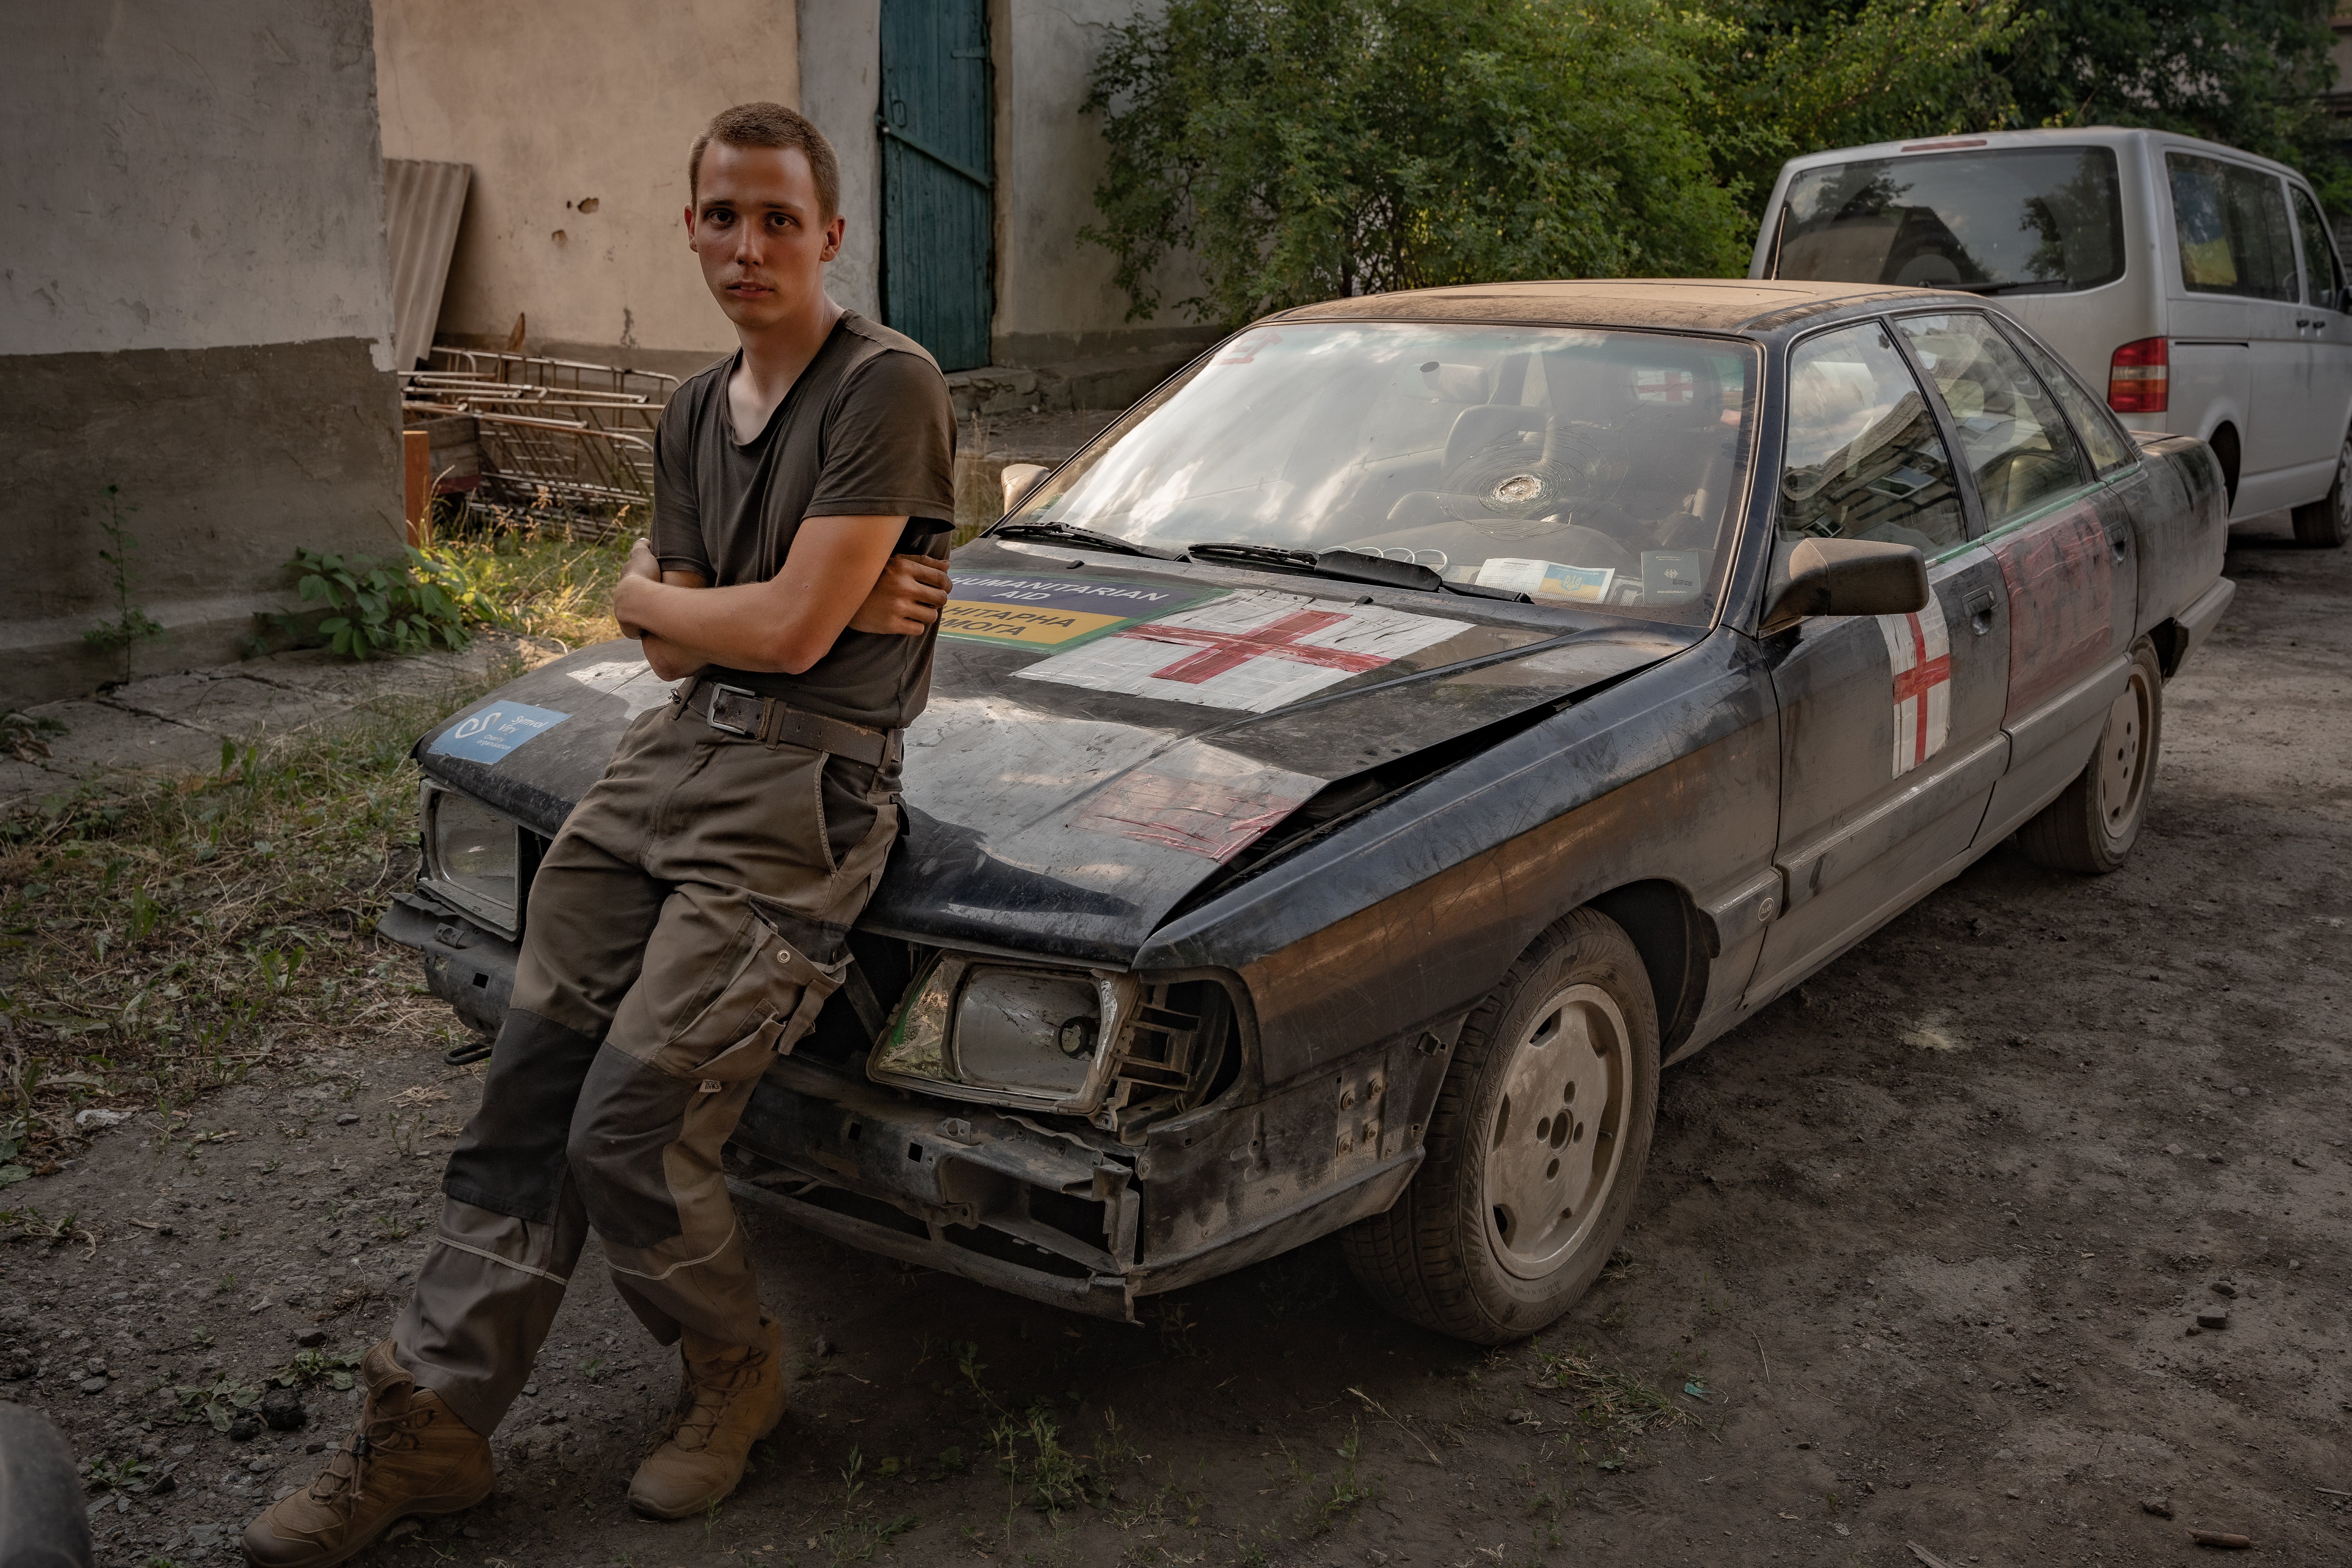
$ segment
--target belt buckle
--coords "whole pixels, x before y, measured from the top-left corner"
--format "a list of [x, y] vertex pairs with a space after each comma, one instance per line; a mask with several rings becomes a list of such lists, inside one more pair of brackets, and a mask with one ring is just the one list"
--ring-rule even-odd
[[[714, 682], [712, 688], [713, 693], [705, 714], [706, 721], [713, 728], [739, 737], [751, 738], [754, 736], [758, 721], [758, 704], [761, 700], [757, 692]], [[729, 697], [741, 698], [755, 703], [751, 727], [740, 726], [722, 720], [719, 715], [721, 700]]]

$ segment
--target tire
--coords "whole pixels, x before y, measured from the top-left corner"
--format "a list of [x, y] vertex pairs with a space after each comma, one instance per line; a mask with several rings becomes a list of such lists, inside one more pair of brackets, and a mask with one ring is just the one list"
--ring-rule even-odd
[[2154, 645], [2143, 638], [2133, 649], [2126, 689], [2111, 707], [2097, 746], [2084, 770], [2053, 802], [2018, 830], [2019, 847], [2029, 858], [2046, 868], [2099, 876], [2119, 869], [2129, 858], [2144, 820], [2160, 752], [2163, 680]]
[[1658, 1105], [1659, 1056], [1655, 1004], [1641, 957], [1622, 928], [1592, 910], [1578, 910], [1539, 938], [1465, 1025], [1431, 1118], [1423, 1165], [1391, 1210], [1352, 1226], [1342, 1236], [1351, 1271], [1381, 1305], [1403, 1319], [1474, 1343], [1500, 1344], [1537, 1333], [1574, 1305], [1598, 1275], [1622, 1236], [1647, 1159]]
[[2296, 542], [2307, 547], [2341, 548], [2352, 534], [2352, 435], [2347, 435], [2340, 447], [2332, 488], [2323, 500], [2293, 509], [2292, 517]]

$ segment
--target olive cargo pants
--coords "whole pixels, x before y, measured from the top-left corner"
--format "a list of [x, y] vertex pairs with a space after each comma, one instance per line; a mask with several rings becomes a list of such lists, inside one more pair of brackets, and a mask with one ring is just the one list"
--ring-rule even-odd
[[532, 883], [512, 1003], [490, 1058], [482, 1099], [446, 1168], [438, 1230], [392, 1334], [400, 1362], [480, 1434], [491, 1434], [529, 1376], [591, 1226], [599, 1234], [619, 1293], [664, 1344], [688, 1328], [724, 1342], [755, 1343], [761, 1336], [756, 1287], [720, 1169], [721, 1152], [763, 1070], [803, 1035], [846, 970], [846, 931], [875, 889], [897, 830], [895, 752], [879, 767], [802, 747], [728, 735], [676, 702], [640, 715], [547, 852]]

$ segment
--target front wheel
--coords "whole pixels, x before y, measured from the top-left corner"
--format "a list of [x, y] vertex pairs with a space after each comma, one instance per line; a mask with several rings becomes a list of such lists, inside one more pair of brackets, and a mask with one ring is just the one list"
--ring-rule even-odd
[[1570, 1309], [1596, 1278], [1622, 1233], [1649, 1152], [1658, 1097], [1659, 1053], [1655, 1005], [1641, 957], [1621, 927], [1595, 911], [1580, 909], [1545, 934], [1465, 1025], [1428, 1130], [1424, 1163], [1392, 1209], [1349, 1228], [1344, 1242], [1352, 1272], [1382, 1305], [1402, 1318], [1474, 1343], [1502, 1343], [1538, 1332]]
[[2340, 548], [2352, 534], [2352, 435], [2347, 435], [2339, 449], [2338, 459], [2331, 489], [2324, 499], [2293, 509], [2292, 518], [2296, 542], [2308, 547]]
[[2144, 820], [2160, 749], [2163, 679], [2154, 647], [2145, 638], [2134, 647], [2125, 691], [2112, 704], [2095, 751], [2082, 772], [2053, 803], [2019, 829], [2019, 846], [2030, 859], [2052, 868], [2099, 876], [2120, 868], [2129, 857]]

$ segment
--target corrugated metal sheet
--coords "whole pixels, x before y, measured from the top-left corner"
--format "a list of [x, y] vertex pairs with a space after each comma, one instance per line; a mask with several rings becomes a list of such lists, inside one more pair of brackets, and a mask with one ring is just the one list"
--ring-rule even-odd
[[395, 364], [404, 371], [416, 367], [431, 348], [470, 179], [469, 164], [390, 159], [385, 161], [388, 244], [391, 255], [395, 333]]

